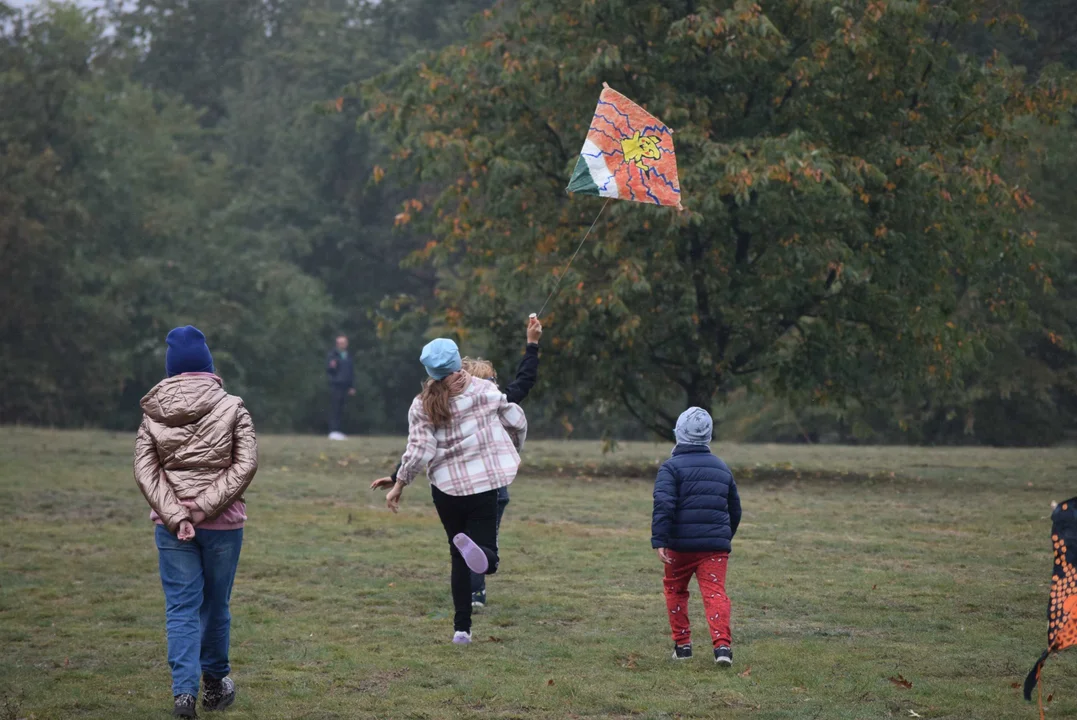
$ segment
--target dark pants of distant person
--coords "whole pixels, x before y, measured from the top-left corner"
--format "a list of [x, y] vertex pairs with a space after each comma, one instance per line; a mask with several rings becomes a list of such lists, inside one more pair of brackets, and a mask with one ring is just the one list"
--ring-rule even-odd
[[330, 385], [330, 392], [329, 433], [341, 432], [343, 408], [345, 402], [349, 395], [349, 388], [345, 386]]
[[489, 566], [486, 574], [493, 574], [497, 571], [499, 560], [497, 550], [497, 517], [498, 495], [496, 489], [472, 495], [459, 496], [449, 495], [431, 485], [434, 504], [448, 538], [451, 556], [451, 588], [455, 614], [454, 619], [454, 631], [470, 632], [472, 619], [471, 572], [464, 558], [452, 541], [457, 534], [464, 533], [486, 553]]
[[[498, 489], [496, 529], [499, 538], [500, 526], [505, 509], [510, 500], [507, 486]], [[485, 592], [486, 586], [485, 580], [486, 576], [481, 574], [472, 573], [471, 580], [471, 590], [473, 594]]]

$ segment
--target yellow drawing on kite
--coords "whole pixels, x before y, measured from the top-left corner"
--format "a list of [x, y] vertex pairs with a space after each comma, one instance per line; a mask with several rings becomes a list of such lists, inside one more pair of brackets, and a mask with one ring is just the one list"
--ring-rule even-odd
[[633, 137], [621, 139], [621, 149], [627, 163], [634, 163], [640, 170], [647, 171], [651, 168], [644, 163], [644, 159], [659, 160], [662, 154], [659, 144], [661, 138], [657, 136], [641, 136], [640, 132], [636, 131]]

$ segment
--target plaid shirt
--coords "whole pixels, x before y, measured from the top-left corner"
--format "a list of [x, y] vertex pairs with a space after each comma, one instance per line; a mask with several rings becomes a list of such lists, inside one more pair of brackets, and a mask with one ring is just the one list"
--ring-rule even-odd
[[452, 425], [435, 429], [422, 407], [422, 400], [416, 397], [408, 411], [408, 443], [395, 478], [408, 486], [424, 467], [432, 485], [447, 495], [474, 495], [501, 488], [513, 481], [520, 466], [519, 452], [528, 433], [528, 420], [520, 406], [510, 403], [498, 387], [490, 381], [473, 378], [464, 391], [452, 399]]
[[524, 411], [517, 405], [509, 402], [494, 383], [472, 377], [465, 391], [451, 399], [452, 423], [447, 427], [435, 429], [425, 411], [420, 398], [414, 400], [409, 411], [409, 440], [396, 478], [405, 484], [409, 485], [424, 467], [432, 484], [444, 493], [455, 496], [472, 495], [509, 485], [515, 478], [520, 462], [518, 451], [522, 448], [526, 435], [527, 423]]

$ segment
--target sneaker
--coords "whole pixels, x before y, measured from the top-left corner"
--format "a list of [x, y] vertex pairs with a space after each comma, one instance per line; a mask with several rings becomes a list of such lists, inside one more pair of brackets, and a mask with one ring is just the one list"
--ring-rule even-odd
[[692, 646], [690, 643], [683, 645], [675, 645], [673, 656], [673, 660], [686, 660], [692, 658]]
[[486, 593], [484, 589], [483, 591], [472, 592], [472, 605], [473, 609], [481, 609], [485, 607], [486, 603]]
[[328, 439], [334, 441], [342, 441], [347, 440], [347, 436], [342, 433], [338, 431], [334, 431], [329, 434]]
[[192, 718], [196, 718], [196, 697], [190, 694], [181, 694], [174, 697], [174, 707], [172, 715], [175, 717]]
[[205, 711], [215, 711], [222, 710], [232, 705], [236, 697], [236, 690], [234, 682], [228, 677], [218, 680], [203, 677], [203, 693], [202, 706]]
[[715, 662], [721, 666], [726, 667], [732, 666], [733, 662], [733, 654], [731, 648], [727, 646], [720, 646], [714, 650]]
[[456, 547], [463, 557], [468, 567], [473, 573], [480, 574], [485, 574], [489, 568], [489, 560], [485, 552], [466, 535], [460, 532], [453, 539], [453, 543]]
[[456, 631], [452, 640], [453, 644], [463, 645], [464, 644], [470, 644], [472, 640], [472, 636], [470, 632]]

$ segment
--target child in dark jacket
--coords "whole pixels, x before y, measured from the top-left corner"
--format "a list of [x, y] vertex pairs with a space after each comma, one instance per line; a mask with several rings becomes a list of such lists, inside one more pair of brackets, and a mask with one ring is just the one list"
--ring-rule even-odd
[[688, 659], [693, 656], [688, 615], [689, 584], [693, 574], [697, 577], [713, 642], [715, 661], [725, 667], [732, 666], [730, 618], [731, 604], [724, 587], [731, 544], [741, 519], [741, 505], [735, 481], [727, 465], [709, 450], [713, 429], [712, 417], [704, 410], [694, 407], [681, 414], [676, 427], [676, 445], [670, 458], [661, 466], [655, 482], [652, 528], [652, 545], [665, 565], [664, 590], [674, 644], [674, 659]]

